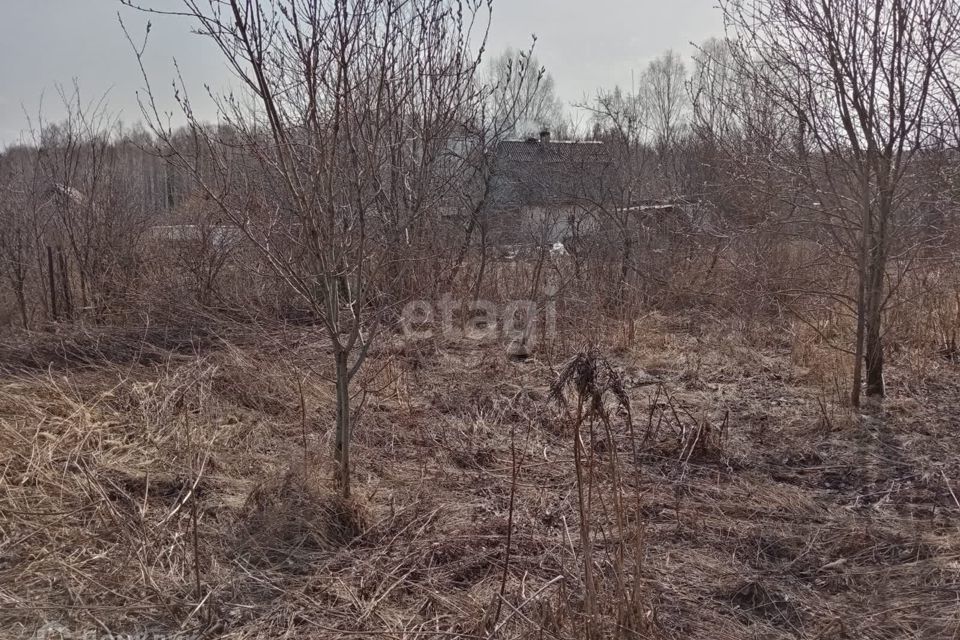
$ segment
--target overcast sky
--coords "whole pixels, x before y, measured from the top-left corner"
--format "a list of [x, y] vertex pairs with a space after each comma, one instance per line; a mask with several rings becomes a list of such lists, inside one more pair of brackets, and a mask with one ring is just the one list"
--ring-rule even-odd
[[[147, 17], [121, 6], [118, 0], [0, 0], [0, 147], [17, 141], [28, 125], [28, 117], [35, 121], [41, 110], [48, 121], [63, 116], [57, 85], [71, 89], [76, 80], [86, 103], [105, 97], [111, 113], [129, 125], [141, 119], [135, 93], [143, 84], [134, 57], [120, 27], [117, 15], [119, 11], [132, 33], [142, 36]], [[722, 22], [713, 0], [495, 0], [490, 42], [490, 52], [529, 45], [532, 33], [537, 35], [536, 55], [554, 77], [558, 94], [567, 103], [579, 102], [599, 88], [631, 84], [631, 72], [641, 70], [650, 60], [671, 47], [687, 57], [692, 53], [691, 43], [722, 34]], [[172, 103], [173, 58], [177, 59], [188, 87], [194, 95], [203, 92], [204, 82], [221, 89], [229, 82], [217, 54], [201, 37], [193, 35], [184, 19], [155, 17], [146, 62], [151, 81], [167, 109]], [[154, 6], [176, 7], [180, 0], [142, 0]]]

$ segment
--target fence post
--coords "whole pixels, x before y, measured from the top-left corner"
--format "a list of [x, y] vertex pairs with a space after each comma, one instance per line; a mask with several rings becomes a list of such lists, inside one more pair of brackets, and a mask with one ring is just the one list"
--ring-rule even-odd
[[57, 295], [56, 290], [56, 275], [54, 269], [53, 248], [49, 245], [47, 245], [47, 262], [49, 282], [51, 309], [52, 319], [55, 323], [58, 319]]
[[61, 283], [63, 295], [64, 309], [65, 314], [68, 319], [73, 319], [72, 299], [70, 291], [70, 281], [68, 269], [68, 264], [61, 247], [57, 246], [57, 255], [60, 271]]

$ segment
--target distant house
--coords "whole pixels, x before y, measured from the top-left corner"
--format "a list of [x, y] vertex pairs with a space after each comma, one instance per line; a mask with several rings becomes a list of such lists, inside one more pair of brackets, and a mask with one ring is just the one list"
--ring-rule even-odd
[[[497, 147], [487, 209], [496, 222], [495, 242], [512, 248], [525, 245], [551, 246], [569, 241], [573, 235], [573, 226], [577, 225], [577, 236], [616, 241], [626, 223], [634, 232], [649, 238], [652, 243], [665, 243], [657, 237], [679, 232], [709, 232], [713, 225], [714, 211], [698, 198], [679, 196], [671, 199], [623, 201], [624, 192], [619, 183], [625, 177], [619, 174], [610, 146], [598, 141], [554, 141], [549, 132], [543, 131], [538, 138], [504, 141]], [[613, 218], [620, 221], [616, 224], [607, 224]]]
[[497, 148], [486, 211], [495, 216], [501, 241], [541, 244], [551, 244], [563, 240], [569, 233], [571, 224], [589, 210], [601, 206], [611, 178], [612, 162], [603, 142], [567, 141], [553, 141], [549, 132], [543, 131], [539, 137], [501, 142]]
[[67, 185], [59, 183], [53, 183], [44, 191], [44, 204], [51, 204], [59, 210], [63, 211], [74, 208], [79, 208], [85, 205], [86, 200], [82, 193], [76, 189]]

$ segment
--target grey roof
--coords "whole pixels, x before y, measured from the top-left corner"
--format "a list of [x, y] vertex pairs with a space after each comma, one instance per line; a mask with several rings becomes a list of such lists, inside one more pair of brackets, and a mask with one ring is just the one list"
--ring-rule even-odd
[[585, 141], [548, 141], [544, 142], [534, 139], [529, 140], [511, 140], [501, 142], [498, 148], [498, 160], [503, 160], [511, 162], [540, 163], [603, 163], [609, 162], [609, 156], [603, 142]]
[[606, 147], [600, 142], [582, 142], [554, 141], [533, 139], [524, 141], [504, 141], [498, 145], [492, 187], [492, 203], [494, 207], [503, 208], [514, 206], [550, 204], [571, 204], [601, 200], [605, 183], [612, 164]]

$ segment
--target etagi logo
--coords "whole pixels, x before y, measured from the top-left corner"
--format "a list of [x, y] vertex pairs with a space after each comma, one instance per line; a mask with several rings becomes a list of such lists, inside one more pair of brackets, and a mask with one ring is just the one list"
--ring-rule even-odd
[[452, 338], [461, 337], [482, 341], [499, 339], [506, 343], [521, 341], [530, 346], [540, 331], [547, 337], [556, 331], [556, 315], [555, 288], [550, 288], [546, 301], [540, 304], [532, 300], [511, 300], [499, 303], [486, 300], [459, 300], [447, 294], [437, 301], [423, 300], [412, 300], [402, 309], [401, 324], [404, 336], [410, 340], [424, 339], [439, 335]]
[[193, 640], [196, 636], [191, 635], [147, 630], [134, 632], [115, 633], [101, 629], [74, 630], [60, 623], [52, 622], [46, 624], [40, 628], [31, 636], [31, 640]]
[[74, 636], [67, 627], [59, 623], [47, 623], [36, 632], [32, 637], [33, 640], [71, 640]]

